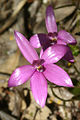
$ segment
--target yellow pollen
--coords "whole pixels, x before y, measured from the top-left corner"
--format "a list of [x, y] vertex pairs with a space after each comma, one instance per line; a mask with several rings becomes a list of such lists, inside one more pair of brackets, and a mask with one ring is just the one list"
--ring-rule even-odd
[[52, 41], [56, 41], [58, 39], [56, 38], [52, 38]]
[[62, 102], [63, 101], [59, 100], [58, 99], [57, 104], [61, 104]]
[[70, 67], [72, 65], [69, 61], [68, 63], [68, 67]]
[[36, 68], [39, 70], [43, 68], [43, 67], [41, 65]]

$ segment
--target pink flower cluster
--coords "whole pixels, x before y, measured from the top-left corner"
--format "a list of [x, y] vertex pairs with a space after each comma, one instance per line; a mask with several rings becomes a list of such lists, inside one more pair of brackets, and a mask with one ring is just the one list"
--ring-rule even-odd
[[[71, 62], [75, 62], [74, 61], [71, 50], [70, 49], [67, 44], [76, 44], [76, 40], [67, 32], [64, 30], [57, 32], [57, 28], [56, 21], [55, 19], [53, 10], [51, 6], [48, 6], [46, 12], [46, 20], [45, 18], [46, 23], [46, 27], [48, 32], [48, 34], [41, 33], [39, 34], [34, 35], [30, 38], [30, 42], [20, 33], [16, 31], [14, 33], [15, 38], [18, 46], [23, 55], [31, 65], [25, 65], [18, 68], [13, 72], [8, 82], [8, 86], [10, 87], [14, 87], [20, 85], [24, 83], [30, 79], [30, 85], [32, 92], [33, 95], [37, 103], [42, 107], [44, 107], [46, 101], [47, 95], [47, 80], [57, 85], [62, 86], [69, 87], [73, 87], [73, 84], [68, 74], [61, 68], [55, 64], [53, 64], [57, 62], [62, 58], [67, 60]], [[41, 47], [40, 58], [38, 55], [35, 49], [33, 48], [38, 48]]]

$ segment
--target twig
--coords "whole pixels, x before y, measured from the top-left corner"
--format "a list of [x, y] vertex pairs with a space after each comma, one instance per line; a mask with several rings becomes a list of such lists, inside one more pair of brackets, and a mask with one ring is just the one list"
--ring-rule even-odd
[[21, 0], [21, 2], [19, 2], [18, 6], [14, 8], [13, 14], [11, 16], [2, 27], [0, 30], [0, 35], [2, 33], [13, 24], [11, 23], [15, 23], [13, 22], [15, 21], [17, 17], [16, 17], [24, 6], [26, 4], [27, 0]]
[[80, 73], [74, 63], [73, 65], [77, 73], [80, 74]]
[[10, 76], [11, 74], [10, 73], [0, 72], [1, 75], [5, 75]]
[[34, 115], [33, 120], [35, 120], [37, 114], [40, 109], [37, 107], [36, 106], [36, 110]]
[[55, 7], [55, 9], [64, 8], [65, 7], [74, 6], [76, 4], [69, 3], [71, 4], [60, 5], [62, 6]]
[[78, 0], [76, 6], [75, 12], [70, 24], [68, 28], [71, 32], [72, 31], [80, 17], [79, 14], [77, 17], [77, 11], [79, 8], [80, 1]]
[[75, 21], [74, 19], [70, 25], [72, 26], [68, 29], [70, 29], [70, 31], [72, 31], [76, 24], [79, 19], [80, 21], [80, 15], [77, 15], [75, 19]]

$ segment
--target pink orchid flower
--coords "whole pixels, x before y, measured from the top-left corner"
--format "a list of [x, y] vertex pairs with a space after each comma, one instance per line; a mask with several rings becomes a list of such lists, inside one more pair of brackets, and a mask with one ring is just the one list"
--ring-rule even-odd
[[[50, 46], [54, 45], [55, 43], [60, 44], [64, 44], [62, 45], [69, 46], [66, 44], [72, 44], [72, 45], [77, 43], [75, 39], [70, 35], [71, 34], [67, 32], [64, 30], [60, 30], [58, 33], [57, 28], [57, 26], [54, 14], [53, 9], [51, 5], [50, 4], [47, 8], [46, 13], [46, 18], [45, 20], [46, 26], [48, 33], [49, 34], [44, 34], [42, 33], [33, 35], [30, 39], [30, 42], [33, 47], [36, 48], [42, 47], [41, 54], [42, 56], [43, 51]], [[70, 62], [74, 62], [74, 59], [71, 51], [69, 47], [68, 48], [69, 50], [68, 51], [64, 57], [62, 58], [69, 61]]]
[[13, 72], [8, 82], [8, 86], [10, 87], [14, 87], [20, 85], [24, 83], [30, 79], [30, 85], [32, 92], [33, 95], [37, 103], [42, 107], [44, 107], [47, 95], [47, 79], [51, 82], [57, 85], [62, 86], [69, 87], [73, 87], [73, 84], [70, 78], [66, 72], [61, 68], [53, 63], [55, 63], [61, 59], [67, 51], [68, 47], [63, 45], [59, 45], [55, 44], [56, 45], [52, 46], [45, 50], [42, 55], [41, 58], [39, 58], [37, 53], [35, 49], [34, 49], [26, 38], [20, 33], [16, 31], [15, 31], [14, 35], [18, 46], [24, 56], [31, 64], [32, 65], [25, 65], [18, 68]]

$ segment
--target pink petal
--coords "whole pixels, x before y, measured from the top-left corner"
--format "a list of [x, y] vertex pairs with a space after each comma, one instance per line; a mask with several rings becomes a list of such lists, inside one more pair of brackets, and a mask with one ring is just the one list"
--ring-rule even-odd
[[43, 53], [43, 49], [41, 49], [40, 54], [40, 59]]
[[[74, 58], [71, 51], [69, 47], [67, 46], [69, 50], [68, 51], [62, 59], [66, 60], [70, 62], [74, 62]], [[57, 44], [67, 45], [65, 42], [59, 39], [57, 40]]]
[[35, 48], [40, 48], [38, 47], [44, 46], [45, 42], [47, 41], [48, 37], [46, 34], [40, 33], [41, 34], [36, 34], [31, 37], [30, 40], [31, 45]]
[[62, 40], [58, 39], [57, 42], [57, 44], [66, 45], [68, 44]]
[[72, 81], [71, 80], [69, 76], [63, 69], [58, 66], [54, 64], [46, 64], [45, 67], [46, 68], [43, 74], [44, 74], [47, 79], [51, 82], [57, 85], [62, 86], [69, 87], [73, 87]]
[[31, 45], [35, 48], [37, 48], [42, 47], [44, 50], [50, 46], [50, 41], [48, 35], [41, 33], [40, 34], [36, 34], [31, 37], [30, 40]]
[[41, 59], [44, 59], [46, 61], [44, 62], [48, 64], [49, 63], [55, 63], [59, 61], [68, 51], [69, 50], [67, 46], [63, 45], [60, 45], [56, 44], [50, 47], [45, 50], [41, 57]]
[[47, 8], [46, 13], [46, 19], [45, 19], [47, 31], [50, 32], [55, 33], [53, 32], [57, 32], [57, 26], [54, 14], [53, 9], [51, 5], [50, 4]]
[[30, 80], [31, 84], [31, 89], [34, 97], [37, 103], [42, 107], [44, 107], [47, 95], [47, 82], [45, 78], [42, 73], [36, 71], [31, 78], [31, 82]]
[[58, 38], [62, 40], [64, 42], [68, 44], [76, 44], [77, 42], [71, 35], [70, 33], [65, 31], [66, 30], [61, 30], [60, 32], [59, 30], [58, 37]]
[[30, 44], [28, 40], [20, 33], [15, 31], [14, 36], [15, 34], [15, 38], [19, 48], [26, 59], [31, 63], [33, 63], [33, 60], [38, 60], [39, 59], [38, 56], [37, 52], [35, 50]]
[[22, 66], [16, 69], [12, 74], [8, 82], [8, 86], [11, 87], [17, 86], [22, 84], [26, 82], [33, 74], [35, 70], [34, 67], [33, 67], [30, 65], [25, 65], [23, 66]]
[[39, 39], [38, 34], [34, 34], [36, 35], [31, 36], [30, 40], [30, 44], [35, 48], [37, 48], [41, 47], [41, 45]]

